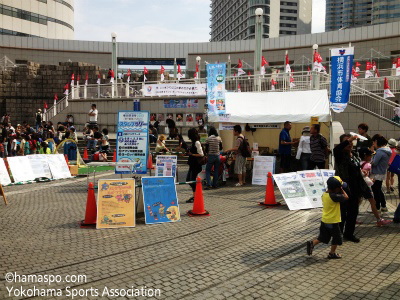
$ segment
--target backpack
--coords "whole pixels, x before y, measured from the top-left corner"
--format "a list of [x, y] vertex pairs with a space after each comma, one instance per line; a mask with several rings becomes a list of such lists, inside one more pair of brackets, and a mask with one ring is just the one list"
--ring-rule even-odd
[[238, 151], [241, 155], [242, 156], [246, 158], [249, 157], [251, 157], [251, 151], [250, 146], [248, 140], [244, 137], [237, 137], [242, 139], [242, 141], [238, 149]]

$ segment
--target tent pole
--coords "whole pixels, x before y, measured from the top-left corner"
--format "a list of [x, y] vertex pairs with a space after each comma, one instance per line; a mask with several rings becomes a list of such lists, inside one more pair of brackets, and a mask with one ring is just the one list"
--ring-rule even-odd
[[333, 150], [334, 146], [333, 137], [333, 126], [332, 113], [330, 109], [330, 120], [329, 124], [330, 128], [329, 129], [330, 135], [330, 139], [329, 144], [330, 142], [330, 148], [332, 152], [331, 153], [329, 156], [329, 165], [333, 170], [334, 168], [334, 161]]

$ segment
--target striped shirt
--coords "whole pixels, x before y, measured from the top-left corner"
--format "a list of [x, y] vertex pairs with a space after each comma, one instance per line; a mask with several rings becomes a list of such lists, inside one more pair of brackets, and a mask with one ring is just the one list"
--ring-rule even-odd
[[326, 151], [325, 151], [327, 147], [328, 146], [327, 141], [321, 134], [319, 134], [315, 136], [311, 135], [310, 138], [311, 159], [311, 161], [316, 162], [324, 162], [325, 160]]
[[221, 138], [218, 136], [212, 135], [207, 138], [206, 143], [209, 147], [208, 148], [208, 155], [219, 155], [220, 152], [219, 147], [219, 146], [221, 142]]

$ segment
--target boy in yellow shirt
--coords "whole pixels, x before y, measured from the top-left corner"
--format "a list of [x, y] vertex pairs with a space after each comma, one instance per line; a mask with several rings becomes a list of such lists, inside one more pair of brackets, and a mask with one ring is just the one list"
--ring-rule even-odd
[[347, 184], [341, 180], [339, 176], [329, 177], [327, 181], [327, 191], [322, 196], [323, 205], [320, 232], [318, 238], [307, 242], [307, 254], [311, 256], [315, 245], [319, 244], [320, 242], [328, 244], [332, 237], [331, 249], [327, 258], [330, 259], [340, 259], [341, 255], [336, 252], [337, 246], [342, 244], [342, 234], [340, 228], [341, 216], [340, 203], [348, 200], [348, 196], [344, 190], [347, 186]]

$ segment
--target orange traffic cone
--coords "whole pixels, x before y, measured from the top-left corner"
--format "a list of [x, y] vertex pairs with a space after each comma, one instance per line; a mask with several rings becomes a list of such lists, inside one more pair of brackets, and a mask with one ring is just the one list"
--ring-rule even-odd
[[268, 172], [267, 181], [265, 198], [264, 202], [260, 202], [259, 205], [270, 206], [279, 206], [282, 204], [276, 201], [274, 190], [273, 179], [272, 181], [272, 176], [271, 172]]
[[83, 160], [88, 160], [89, 159], [88, 154], [87, 148], [85, 147], [84, 149]]
[[204, 206], [204, 202], [202, 186], [202, 181], [200, 177], [197, 177], [196, 182], [196, 188], [193, 206], [193, 209], [188, 211], [188, 215], [191, 216], [206, 216], [210, 215], [208, 211], [205, 210]]
[[148, 156], [147, 167], [149, 169], [154, 169], [153, 164], [153, 160], [152, 155], [150, 152]]
[[95, 198], [94, 185], [91, 181], [88, 186], [88, 191], [87, 202], [86, 207], [85, 220], [81, 221], [81, 227], [95, 226], [96, 225], [97, 213], [96, 199]]
[[69, 155], [65, 154], [64, 155], [67, 165], [69, 164], [68, 156]]
[[117, 154], [116, 155], [116, 151], [114, 148], [113, 157], [113, 161], [111, 162], [116, 162]]

